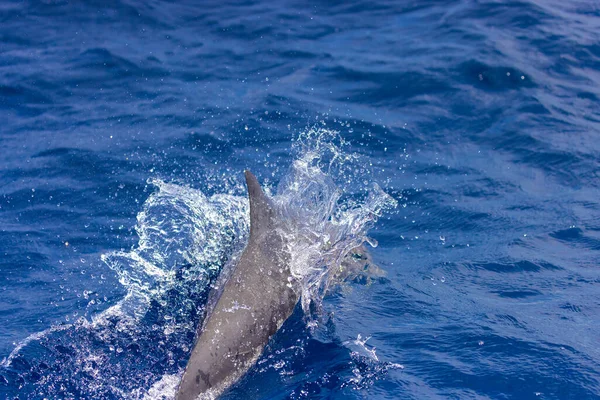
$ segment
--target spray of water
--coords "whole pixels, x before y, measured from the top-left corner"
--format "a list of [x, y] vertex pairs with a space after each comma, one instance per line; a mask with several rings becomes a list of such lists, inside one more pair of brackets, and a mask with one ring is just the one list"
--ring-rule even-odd
[[279, 185], [275, 201], [286, 231], [291, 259], [291, 272], [300, 284], [302, 308], [309, 317], [313, 310], [319, 311], [323, 297], [332, 283], [343, 260], [355, 248], [366, 242], [375, 247], [378, 243], [367, 236], [367, 232], [382, 213], [396, 207], [398, 203], [375, 184], [365, 188], [360, 180], [360, 158], [346, 150], [346, 144], [337, 132], [315, 127], [305, 132], [294, 145], [296, 156], [288, 174]]
[[[248, 202], [246, 197], [229, 194], [206, 195], [200, 191], [156, 180], [150, 180], [157, 189], [147, 200], [137, 218], [138, 245], [134, 249], [104, 255], [102, 259], [116, 274], [128, 293], [121, 301], [89, 319], [83, 317], [74, 323], [58, 325], [24, 339], [0, 365], [0, 377], [17, 382], [25, 396], [39, 398], [85, 398], [160, 399], [173, 393], [192, 345], [196, 328], [201, 321], [211, 285], [221, 270], [244, 248], [249, 232]], [[359, 157], [350, 153], [346, 144], [336, 132], [316, 127], [305, 132], [293, 143], [294, 160], [287, 175], [282, 179], [274, 192], [273, 201], [282, 221], [291, 257], [291, 271], [302, 297], [302, 306], [311, 324], [315, 323], [324, 296], [330, 287], [343, 260], [351, 250], [366, 241], [376, 245], [367, 235], [368, 230], [382, 213], [395, 207], [397, 203], [376, 185], [364, 184], [368, 177]]]

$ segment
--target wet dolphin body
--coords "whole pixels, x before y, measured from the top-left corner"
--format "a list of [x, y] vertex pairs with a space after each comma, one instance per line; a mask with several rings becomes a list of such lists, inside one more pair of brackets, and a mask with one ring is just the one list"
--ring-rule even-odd
[[290, 256], [286, 244], [286, 239], [278, 228], [278, 222], [270, 199], [266, 197], [254, 175], [246, 170], [245, 174], [250, 206], [250, 234], [248, 243], [223, 287], [220, 297], [199, 331], [197, 340], [178, 389], [176, 400], [214, 399], [241, 377], [257, 360], [271, 337], [292, 313], [299, 298], [291, 285], [289, 265]]

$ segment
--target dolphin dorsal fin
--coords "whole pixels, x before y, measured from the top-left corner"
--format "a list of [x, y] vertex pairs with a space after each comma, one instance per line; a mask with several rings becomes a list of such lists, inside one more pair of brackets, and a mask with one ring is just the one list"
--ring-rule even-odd
[[261, 235], [264, 230], [269, 229], [268, 227], [272, 224], [272, 219], [273, 211], [271, 202], [264, 193], [257, 179], [250, 171], [246, 170], [245, 175], [250, 207], [250, 238], [256, 238]]

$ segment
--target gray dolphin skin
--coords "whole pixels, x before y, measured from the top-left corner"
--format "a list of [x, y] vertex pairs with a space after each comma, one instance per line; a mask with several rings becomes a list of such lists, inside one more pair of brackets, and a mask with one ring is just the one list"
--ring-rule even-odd
[[176, 400], [215, 399], [242, 376], [256, 362], [270, 338], [292, 313], [299, 299], [298, 295], [292, 286], [289, 265], [290, 256], [288, 251], [286, 239], [278, 227], [278, 220], [270, 200], [263, 192], [255, 176], [250, 171], [245, 171], [250, 207], [250, 234], [248, 243], [223, 287], [220, 295], [213, 309], [208, 314], [203, 325], [199, 330], [197, 340], [178, 389]]

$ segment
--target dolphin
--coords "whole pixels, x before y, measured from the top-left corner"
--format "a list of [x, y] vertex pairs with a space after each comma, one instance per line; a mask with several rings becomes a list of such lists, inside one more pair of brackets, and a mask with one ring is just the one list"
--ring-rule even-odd
[[[197, 339], [177, 391], [176, 400], [214, 400], [246, 373], [258, 359], [270, 339], [291, 315], [299, 299], [299, 290], [290, 270], [289, 238], [285, 234], [284, 225], [276, 212], [272, 202], [265, 194], [255, 176], [250, 171], [245, 171], [245, 176], [250, 207], [250, 233], [248, 242], [238, 260], [225, 267], [215, 285], [216, 289], [209, 299], [205, 318], [197, 333]], [[365, 246], [360, 245], [348, 252], [337, 269], [333, 269], [333, 279], [338, 282], [357, 279], [370, 281], [372, 277], [381, 277], [385, 275], [384, 271], [374, 264]]]
[[290, 270], [290, 254], [287, 246], [288, 242], [283, 232], [271, 200], [266, 196], [252, 172], [245, 171], [245, 175], [250, 207], [250, 233], [248, 243], [222, 286], [218, 299], [208, 312], [204, 322], [198, 331], [196, 342], [178, 388], [176, 400], [215, 399], [246, 373], [257, 360], [270, 339], [292, 313], [299, 299]]

